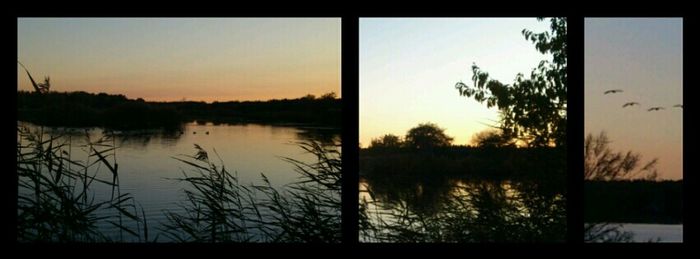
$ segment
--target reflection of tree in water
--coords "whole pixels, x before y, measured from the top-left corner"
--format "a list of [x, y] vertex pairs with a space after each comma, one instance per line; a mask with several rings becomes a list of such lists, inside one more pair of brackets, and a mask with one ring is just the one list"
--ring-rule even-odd
[[332, 128], [301, 128], [301, 130], [296, 133], [298, 139], [302, 141], [316, 141], [320, 143], [325, 146], [331, 146], [340, 141], [340, 137], [341, 133], [340, 129]]
[[[445, 179], [425, 182], [402, 179], [379, 179], [365, 178], [369, 192], [373, 199], [364, 204], [363, 217], [370, 217], [372, 231], [364, 228], [365, 238], [370, 241], [390, 242], [478, 242], [501, 241], [563, 241], [566, 230], [565, 200], [561, 194], [541, 192], [550, 188], [541, 188], [536, 183], [469, 179]], [[367, 210], [369, 203], [379, 207], [380, 211]]]
[[[121, 131], [115, 132], [116, 139], [120, 145], [130, 146], [137, 148], [146, 148], [152, 141], [163, 140], [168, 140], [166, 141], [161, 141], [161, 144], [165, 144], [172, 147], [180, 138], [184, 133], [184, 126], [174, 128], [159, 129], [153, 130], [139, 130]], [[104, 130], [103, 134], [109, 132]]]
[[[152, 140], [165, 140], [160, 144], [174, 145], [180, 138], [185, 128], [182, 125], [177, 127], [158, 129], [128, 130], [112, 130], [95, 127], [78, 128], [56, 127], [43, 127], [43, 134], [46, 136], [60, 136], [71, 144], [74, 141], [83, 142], [89, 139], [98, 139], [104, 136], [109, 135], [115, 138], [117, 146], [128, 146], [145, 149]], [[40, 127], [31, 123], [19, 122], [18, 126], [25, 126], [31, 129]]]
[[362, 219], [366, 219], [363, 236], [369, 241], [410, 242], [472, 242], [495, 241], [563, 241], [566, 231], [565, 186], [566, 167], [565, 148], [479, 148], [449, 147], [424, 151], [401, 148], [387, 149], [361, 149], [360, 154], [360, 173], [364, 180], [370, 196], [369, 203], [361, 205]]
[[398, 178], [394, 177], [390, 178], [386, 177], [368, 177], [363, 179], [365, 180], [370, 192], [372, 192], [374, 200], [378, 201], [381, 206], [385, 209], [389, 209], [399, 203], [405, 203], [408, 208], [417, 213], [428, 215], [434, 215], [439, 209], [441, 202], [447, 198], [454, 186], [451, 180], [438, 178], [428, 179], [420, 179], [404, 177]]

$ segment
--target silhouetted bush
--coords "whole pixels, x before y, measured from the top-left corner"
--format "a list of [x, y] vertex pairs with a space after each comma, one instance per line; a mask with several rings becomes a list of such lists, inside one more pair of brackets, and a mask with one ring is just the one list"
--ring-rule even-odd
[[405, 142], [406, 146], [416, 149], [432, 149], [436, 147], [441, 147], [450, 146], [453, 138], [448, 136], [444, 133], [444, 129], [440, 128], [434, 123], [422, 123], [408, 131], [405, 138]]
[[387, 134], [377, 139], [373, 139], [370, 144], [369, 148], [399, 148], [403, 146], [403, 142], [401, 140], [398, 136], [390, 134]]

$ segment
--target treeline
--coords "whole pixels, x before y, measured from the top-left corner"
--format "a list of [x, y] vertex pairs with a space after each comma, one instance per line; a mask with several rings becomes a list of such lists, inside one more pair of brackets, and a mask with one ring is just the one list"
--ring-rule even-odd
[[502, 147], [498, 148], [489, 147], [447, 146], [443, 147], [434, 147], [428, 150], [422, 150], [409, 147], [379, 148], [368, 148], [360, 150], [360, 172], [363, 177], [385, 177], [395, 179], [402, 179], [409, 178], [417, 180], [432, 180], [440, 178], [470, 178], [500, 180], [519, 180], [543, 183], [556, 183], [557, 188], [562, 187], [557, 191], [564, 191], [566, 179], [566, 153], [564, 149], [553, 147], [531, 148]]
[[646, 223], [669, 224], [679, 224], [683, 223], [682, 210], [682, 181], [647, 181], [638, 180], [634, 181], [586, 181], [584, 192], [585, 201], [584, 208], [584, 222]]
[[309, 95], [301, 98], [263, 101], [238, 101], [209, 103], [188, 101], [174, 102], [147, 102], [142, 99], [129, 99], [122, 95], [112, 95], [103, 93], [95, 94], [84, 92], [56, 92], [42, 93], [18, 91], [18, 120], [49, 126], [85, 127], [96, 126], [118, 129], [173, 128], [184, 122], [197, 121], [210, 121], [216, 123], [238, 123], [253, 122], [260, 123], [311, 124], [337, 127], [341, 124], [341, 100], [336, 98], [334, 93], [327, 94], [319, 98]]

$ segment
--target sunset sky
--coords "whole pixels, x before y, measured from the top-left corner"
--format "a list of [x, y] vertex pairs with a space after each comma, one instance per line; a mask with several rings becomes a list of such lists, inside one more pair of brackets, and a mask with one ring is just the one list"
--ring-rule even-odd
[[[339, 18], [161, 18], [18, 18], [18, 58], [30, 71], [35, 79], [43, 80], [44, 76], [51, 76], [51, 89], [55, 91], [85, 91], [95, 93], [123, 94], [130, 98], [161, 101], [186, 100], [220, 101], [231, 100], [264, 100], [276, 98], [295, 98], [310, 94], [319, 95], [333, 91], [340, 97], [341, 34]], [[31, 84], [23, 69], [17, 65], [18, 90], [33, 90]]]
[[[618, 151], [633, 151], [641, 154], [643, 163], [658, 157], [659, 179], [682, 179], [683, 143], [683, 110], [672, 105], [682, 104], [683, 94], [683, 43], [683, 26], [681, 18], [666, 18], [622, 19], [596, 18], [585, 20], [585, 44], [584, 48], [585, 68], [585, 133], [597, 134], [601, 131], [606, 131], [611, 141], [612, 148]], [[611, 89], [622, 89], [622, 93], [603, 95], [605, 91]], [[647, 112], [648, 107], [665, 106], [665, 110]], [[639, 102], [640, 106], [622, 107], [626, 102]]]
[[520, 31], [526, 28], [538, 32], [549, 31], [549, 20], [539, 22], [533, 18], [360, 18], [360, 71], [359, 87], [360, 143], [364, 148], [374, 139], [386, 134], [404, 136], [409, 129], [423, 122], [432, 122], [445, 129], [447, 134], [455, 138], [454, 144], [469, 144], [474, 134], [490, 128], [484, 124], [494, 124], [498, 117], [497, 108], [487, 109], [485, 104], [478, 103], [471, 98], [460, 96], [454, 86], [460, 80], [472, 86], [471, 64], [476, 63], [494, 79], [510, 85], [518, 73], [528, 74], [541, 60], [550, 58], [539, 53], [531, 42], [525, 40]]

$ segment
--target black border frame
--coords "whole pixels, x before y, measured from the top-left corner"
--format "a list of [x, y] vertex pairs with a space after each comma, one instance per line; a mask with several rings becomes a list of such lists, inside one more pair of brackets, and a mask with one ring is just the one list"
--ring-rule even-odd
[[[582, 244], [583, 230], [582, 209], [583, 185], [582, 173], [583, 137], [583, 51], [583, 29], [585, 17], [622, 17], [635, 15], [624, 9], [613, 11], [596, 11], [580, 14], [573, 14], [570, 7], [567, 14], [552, 12], [533, 12], [534, 8], [524, 8], [521, 13], [499, 12], [485, 9], [457, 8], [447, 11], [433, 11], [419, 7], [411, 7], [401, 10], [400, 16], [387, 15], [389, 9], [369, 11], [296, 7], [287, 9], [250, 9], [242, 11], [235, 8], [211, 8], [214, 12], [180, 6], [173, 8], [175, 12], [167, 13], [157, 7], [149, 9], [134, 9], [123, 6], [106, 11], [96, 6], [85, 6], [75, 9], [65, 6], [57, 9], [62, 13], [61, 17], [81, 16], [92, 17], [250, 17], [340, 17], [342, 41], [341, 90], [343, 101], [343, 189], [342, 196], [343, 244], [97, 244], [93, 245], [77, 244], [17, 244], [15, 232], [16, 202], [16, 175], [3, 182], [5, 203], [5, 241], [17, 251], [27, 254], [44, 253], [74, 254], [76, 250], [96, 253], [152, 255], [199, 255], [214, 252], [229, 252], [243, 249], [246, 253], [277, 254], [291, 255], [296, 252], [314, 254], [315, 249], [332, 252], [339, 256], [375, 255], [370, 252], [390, 252], [394, 254], [429, 255], [436, 251], [446, 251], [464, 253], [484, 252], [490, 255], [500, 254], [519, 255], [528, 251], [545, 251], [552, 255], [563, 255], [565, 249], [574, 249], [585, 254], [600, 254], [612, 250], [628, 251], [635, 250], [649, 255], [671, 251], [685, 250], [695, 242], [696, 224], [691, 202], [694, 195], [697, 177], [692, 174], [695, 168], [687, 156], [683, 163], [684, 173], [683, 195], [684, 199], [684, 243], [678, 244]], [[357, 222], [358, 216], [357, 196], [358, 169], [359, 105], [359, 17], [394, 17], [399, 17], [513, 17], [568, 16], [569, 54], [569, 96], [567, 140], [569, 145], [567, 166], [570, 172], [567, 189], [568, 239], [565, 244], [500, 244], [496, 243], [448, 244], [367, 244], [358, 242]], [[683, 17], [684, 93], [684, 154], [692, 154], [688, 143], [697, 143], [697, 136], [687, 129], [694, 126], [689, 114], [693, 114], [694, 104], [687, 102], [692, 94], [689, 84], [691, 70], [696, 63], [686, 61], [691, 57], [697, 56], [694, 29], [697, 29], [696, 18], [687, 16], [688, 9], [678, 7], [676, 11], [657, 10], [664, 16]], [[17, 17], [54, 17], [55, 9], [33, 11], [33, 7], [13, 8], [14, 14], [6, 19], [7, 32], [17, 36]], [[12, 136], [15, 126], [15, 118], [8, 118], [4, 136]], [[16, 98], [8, 98], [3, 103], [13, 109], [16, 105]], [[14, 89], [6, 87], [7, 95], [14, 97]], [[7, 57], [7, 65], [14, 64], [15, 57]], [[3, 146], [11, 146], [9, 138]], [[179, 12], [190, 12], [185, 15]]]

